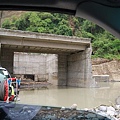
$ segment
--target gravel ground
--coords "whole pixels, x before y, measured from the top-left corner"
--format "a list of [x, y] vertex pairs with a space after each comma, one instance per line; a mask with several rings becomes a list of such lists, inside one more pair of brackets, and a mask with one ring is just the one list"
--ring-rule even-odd
[[50, 107], [42, 107], [38, 113], [37, 114], [32, 120], [111, 120], [106, 117], [104, 117], [93, 112], [82, 110], [77, 110], [73, 109], [73, 110], [67, 108], [65, 109], [61, 108], [63, 109], [60, 108]]

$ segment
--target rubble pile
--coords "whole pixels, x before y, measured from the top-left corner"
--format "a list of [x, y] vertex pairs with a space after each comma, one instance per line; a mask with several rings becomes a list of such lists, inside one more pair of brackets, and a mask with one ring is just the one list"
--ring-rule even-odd
[[32, 120], [110, 120], [110, 119], [106, 117], [95, 113], [91, 111], [82, 110], [78, 110], [69, 108], [64, 108], [63, 106], [60, 110], [60, 108], [52, 107], [42, 107], [42, 108]]
[[97, 114], [104, 116], [112, 120], [120, 120], [120, 105], [109, 106], [103, 105], [101, 105], [97, 107], [87, 111], [92, 111], [96, 113]]
[[113, 105], [111, 106], [101, 105], [95, 108], [89, 109], [86, 108], [82, 110], [81, 109], [77, 109], [77, 104], [73, 104], [70, 108], [60, 107], [62, 108], [52, 107], [42, 107], [42, 108], [37, 114], [34, 118], [33, 120], [40, 120], [38, 119], [43, 120], [120, 120], [120, 105]]

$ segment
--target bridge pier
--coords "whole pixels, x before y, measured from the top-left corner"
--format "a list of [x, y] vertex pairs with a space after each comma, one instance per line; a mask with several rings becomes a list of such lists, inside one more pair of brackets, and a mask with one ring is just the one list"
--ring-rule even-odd
[[91, 48], [87, 48], [85, 51], [69, 55], [68, 58], [68, 66], [67, 70], [68, 68], [67, 82], [67, 86], [83, 87], [90, 87], [90, 86], [92, 82], [92, 72], [91, 57]]
[[91, 56], [91, 48], [87, 48], [85, 51], [69, 55], [68, 56], [63, 54], [64, 55], [58, 55], [58, 85], [63, 85], [79, 87], [89, 87], [91, 85], [92, 81], [92, 73]]
[[59, 54], [61, 55], [58, 55], [58, 85], [65, 86], [67, 85], [67, 55], [63, 54]]

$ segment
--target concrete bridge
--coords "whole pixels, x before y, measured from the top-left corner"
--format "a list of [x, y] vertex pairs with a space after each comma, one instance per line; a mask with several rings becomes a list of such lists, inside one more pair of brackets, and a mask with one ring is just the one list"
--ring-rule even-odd
[[0, 29], [0, 52], [1, 56], [0, 60], [1, 66], [6, 68], [11, 72], [9, 73], [14, 74], [13, 71], [13, 64], [14, 52], [21, 52], [40, 53], [45, 53], [58, 54], [58, 79], [57, 81], [53, 81], [51, 80], [52, 83], [58, 85], [65, 85], [72, 86], [85, 87], [90, 85], [92, 81], [92, 76], [91, 57], [91, 43], [90, 39], [81, 38], [73, 37], [68, 37], [59, 35], [43, 34], [31, 32], [19, 31], [10, 30], [4, 29]]

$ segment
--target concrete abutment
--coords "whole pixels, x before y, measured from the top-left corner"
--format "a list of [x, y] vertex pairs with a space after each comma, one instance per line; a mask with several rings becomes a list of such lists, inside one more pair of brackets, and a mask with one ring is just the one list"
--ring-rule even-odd
[[92, 81], [92, 73], [91, 58], [91, 48], [87, 48], [85, 51], [69, 55], [68, 58], [68, 71], [67, 80], [67, 84], [68, 86], [83, 87], [89, 87], [91, 85]]
[[58, 55], [58, 85], [62, 85], [78, 87], [90, 87], [93, 81], [92, 80], [92, 74], [91, 57], [91, 48], [87, 48], [86, 50], [81, 52], [69, 55]]

